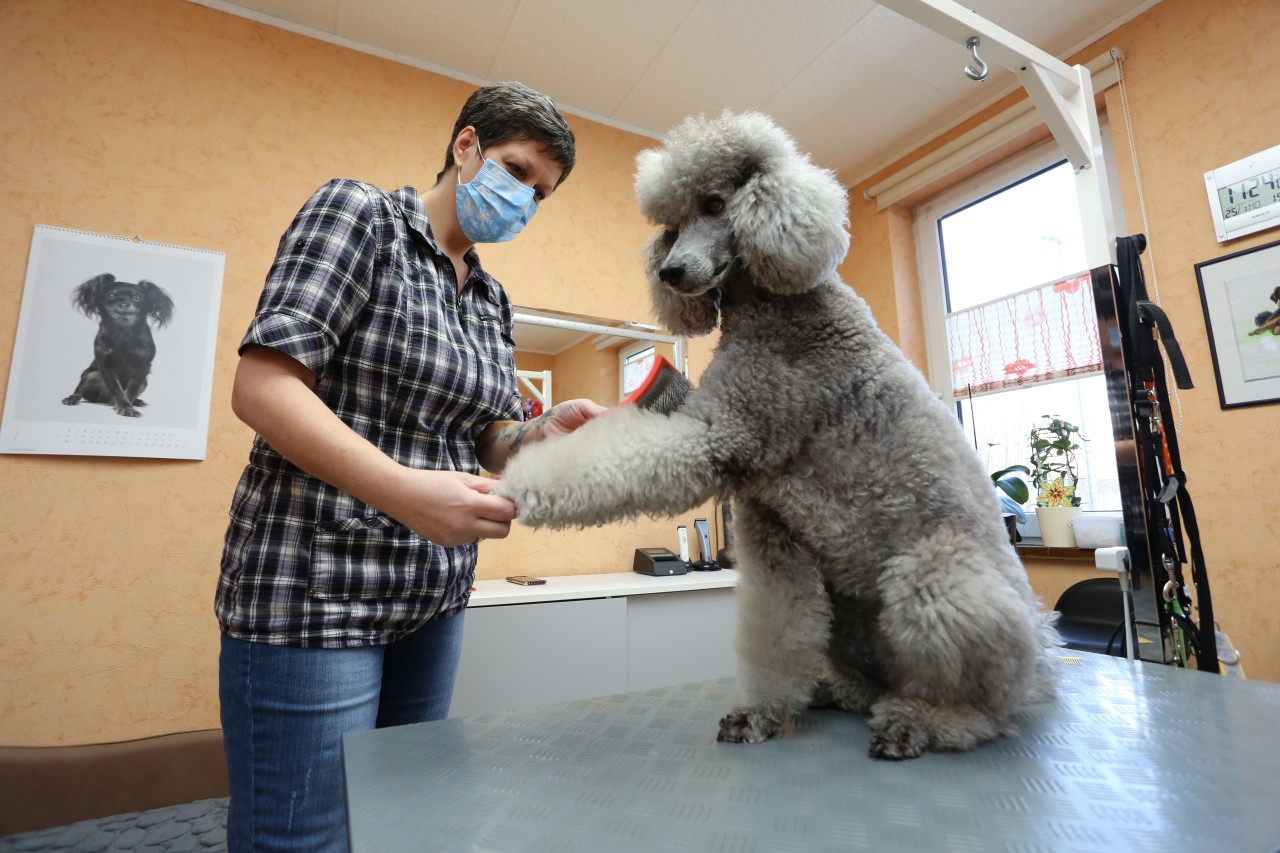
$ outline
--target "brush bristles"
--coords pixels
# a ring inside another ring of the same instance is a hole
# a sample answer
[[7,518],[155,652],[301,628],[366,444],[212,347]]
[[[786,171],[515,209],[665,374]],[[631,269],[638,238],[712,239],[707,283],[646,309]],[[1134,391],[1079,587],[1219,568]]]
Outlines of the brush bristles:
[[663,369],[650,389],[636,403],[639,408],[663,414],[669,414],[679,409],[692,387],[691,383],[682,375],[673,369]]

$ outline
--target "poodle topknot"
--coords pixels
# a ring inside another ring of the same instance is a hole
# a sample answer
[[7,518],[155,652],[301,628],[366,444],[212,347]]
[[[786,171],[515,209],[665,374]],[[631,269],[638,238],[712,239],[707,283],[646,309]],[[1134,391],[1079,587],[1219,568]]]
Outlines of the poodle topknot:
[[525,447],[507,466],[499,492],[515,500],[523,523],[552,527],[591,525],[642,515],[665,517],[688,512],[713,498],[733,502],[733,560],[738,571],[740,704],[720,721],[719,740],[754,743],[777,735],[806,707],[821,706],[868,714],[873,757],[907,759],[928,751],[962,751],[1017,730],[1011,716],[1025,703],[1046,699],[1055,691],[1054,614],[1042,613],[1000,517],[996,491],[954,415],[877,326],[865,303],[834,271],[848,249],[847,195],[832,174],[814,166],[770,119],[756,112],[718,117],[689,119],[673,130],[662,147],[638,157],[637,194],[643,214],[660,228],[643,253],[650,295],[660,320],[679,335],[721,330],[714,357],[695,386],[672,412],[620,406],[569,435]]

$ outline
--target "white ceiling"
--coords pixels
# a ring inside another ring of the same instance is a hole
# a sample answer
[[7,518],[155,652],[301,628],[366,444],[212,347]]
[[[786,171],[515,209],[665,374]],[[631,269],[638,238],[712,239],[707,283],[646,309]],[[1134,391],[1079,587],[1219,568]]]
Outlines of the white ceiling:
[[[869,0],[190,0],[203,5],[405,63],[477,85],[516,78],[552,96],[563,111],[657,139],[687,115],[753,108],[773,116],[820,165],[835,170],[846,185],[855,185],[919,145],[1016,88],[1014,74],[993,64],[989,80],[975,84],[962,71],[973,60],[966,49]],[[1152,6],[1160,0],[966,0],[965,7],[1055,56],[1066,58]],[[520,349],[556,354],[584,338],[583,333],[519,324],[516,332]]]
[[[851,186],[1017,86],[1011,72],[993,65],[989,80],[976,84],[962,73],[972,59],[966,49],[868,0],[243,0],[191,0],[198,3],[410,64],[474,84],[518,79],[552,96],[564,111],[657,139],[686,115],[748,109],[765,112],[790,131],[819,164],[837,171],[844,183]],[[1056,56],[1066,58],[1160,0],[966,0],[965,7]]]

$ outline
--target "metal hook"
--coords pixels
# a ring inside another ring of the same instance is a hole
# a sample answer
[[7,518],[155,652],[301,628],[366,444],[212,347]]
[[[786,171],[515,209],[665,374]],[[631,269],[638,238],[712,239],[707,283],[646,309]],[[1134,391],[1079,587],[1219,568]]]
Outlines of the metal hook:
[[971,66],[966,66],[963,71],[968,77],[976,82],[981,82],[987,79],[989,73],[989,69],[987,63],[981,59],[978,53],[978,48],[980,45],[980,38],[975,36],[968,39],[966,45],[970,50],[977,67]]

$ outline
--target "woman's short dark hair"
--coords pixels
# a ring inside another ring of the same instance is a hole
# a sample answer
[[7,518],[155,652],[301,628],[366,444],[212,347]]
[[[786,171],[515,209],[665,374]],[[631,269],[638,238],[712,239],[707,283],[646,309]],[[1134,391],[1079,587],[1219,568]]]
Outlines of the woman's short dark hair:
[[564,118],[549,97],[519,82],[505,82],[477,89],[466,101],[455,123],[446,153],[444,167],[437,176],[437,182],[454,166],[453,145],[460,131],[468,126],[474,126],[482,146],[497,145],[509,141],[532,140],[543,145],[547,153],[562,169],[558,185],[568,176],[576,161],[575,137]]

